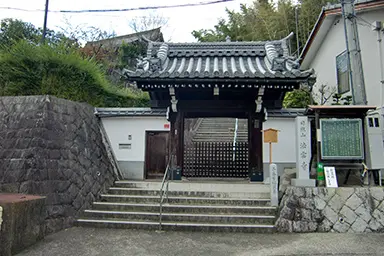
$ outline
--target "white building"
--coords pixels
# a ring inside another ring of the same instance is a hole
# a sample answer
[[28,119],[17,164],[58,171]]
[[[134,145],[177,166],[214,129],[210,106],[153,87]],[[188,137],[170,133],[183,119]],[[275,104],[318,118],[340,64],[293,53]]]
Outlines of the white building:
[[[166,119],[166,111],[147,108],[97,108],[96,113],[101,119],[115,156],[117,160],[124,179],[141,180],[148,178],[148,170],[156,167],[156,163],[164,169],[159,171],[164,172],[165,168],[165,156],[167,153],[167,138],[161,144],[162,134],[169,134],[169,123]],[[278,143],[273,144],[273,162],[277,164],[279,175],[283,172],[285,168],[295,168],[296,164],[296,146],[295,117],[303,115],[305,109],[281,109],[268,112],[268,120],[263,124],[264,129],[274,128],[279,130]],[[268,144],[264,144],[263,152],[264,172],[264,178],[268,178],[269,149]],[[155,147],[149,143],[152,137],[156,137],[161,140]]]
[[[338,93],[345,95],[352,95],[347,81],[343,83],[348,76],[341,69],[339,72],[339,79],[337,73],[337,67],[336,62],[340,62],[339,68],[346,64],[346,55],[344,54],[346,47],[343,18],[342,18],[340,5],[329,5],[324,7],[301,54],[301,69],[313,68],[317,76],[317,81],[313,89],[315,100],[319,103],[323,103],[325,97],[330,99],[324,104],[332,104],[332,99],[331,94]],[[355,5],[360,43],[363,68],[368,105],[373,105],[377,106],[381,105],[380,89],[381,85],[380,68],[380,61],[378,37],[378,32],[373,30],[372,23],[376,21],[384,21],[384,0],[358,0]],[[326,84],[325,90],[320,89]]]

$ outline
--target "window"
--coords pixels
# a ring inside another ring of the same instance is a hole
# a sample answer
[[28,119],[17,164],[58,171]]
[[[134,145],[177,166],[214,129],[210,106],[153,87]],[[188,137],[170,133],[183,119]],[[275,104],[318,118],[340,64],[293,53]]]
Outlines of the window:
[[345,51],[337,56],[336,57],[336,69],[338,93],[341,94],[345,93],[350,91],[350,82],[348,68],[348,59],[347,52]]
[[368,118],[369,127],[373,127],[373,118]]
[[379,122],[379,118],[374,118],[370,117],[369,119],[368,117],[368,123],[369,127],[380,127]]
[[375,127],[379,127],[379,118],[374,118]]

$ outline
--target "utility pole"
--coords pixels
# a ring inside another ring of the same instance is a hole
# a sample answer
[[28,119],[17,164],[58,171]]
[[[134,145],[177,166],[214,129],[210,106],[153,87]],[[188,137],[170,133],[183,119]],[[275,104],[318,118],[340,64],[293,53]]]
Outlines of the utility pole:
[[361,57],[361,52],[358,33],[354,4],[354,0],[341,0],[342,10],[342,14],[344,22],[345,37],[348,61],[349,68],[348,69],[352,93],[353,103],[355,105],[367,105],[367,101],[366,94],[364,78],[362,62]]
[[299,39],[299,35],[298,20],[298,6],[296,6],[295,9],[295,19],[296,31],[296,35],[297,51],[297,55],[299,58],[300,54],[300,52],[299,48],[300,50]]
[[47,20],[48,10],[49,0],[46,0],[45,10],[44,21],[43,30],[41,43],[44,44],[46,35],[47,25]]
[[383,57],[382,42],[382,38],[383,22],[381,21],[374,21],[372,25],[372,29],[377,32],[378,50],[379,55],[380,71],[380,109],[381,107],[381,110],[384,105],[384,94],[383,96],[384,90],[384,68]]

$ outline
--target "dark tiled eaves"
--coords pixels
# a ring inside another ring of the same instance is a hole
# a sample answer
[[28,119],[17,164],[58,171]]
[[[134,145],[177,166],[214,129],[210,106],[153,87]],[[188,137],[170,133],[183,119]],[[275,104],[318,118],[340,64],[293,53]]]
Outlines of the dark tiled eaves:
[[307,111],[303,108],[296,108],[298,109],[292,108],[288,108],[290,109],[272,109],[268,110],[268,117],[277,118],[294,118],[298,116],[302,116],[305,115],[305,111]]
[[[140,108],[95,108],[95,114],[99,117],[113,117],[136,116],[141,116],[166,117],[166,109],[162,109]],[[268,110],[268,116],[272,118],[294,118],[298,116],[303,116],[305,113],[305,109],[272,109]]]
[[166,115],[166,110],[164,109],[139,108],[138,108],[95,108],[95,115],[99,117],[107,117],[128,116],[145,116],[162,117]]
[[235,57],[207,57],[174,57],[167,59],[166,63],[162,69],[154,72],[144,71],[139,70],[133,73],[127,74],[128,79],[135,80],[135,78],[292,78],[305,78],[313,74],[309,71],[305,72],[301,72],[297,70],[290,70],[288,66],[284,72],[272,70],[271,64],[266,59],[266,57],[239,56]]

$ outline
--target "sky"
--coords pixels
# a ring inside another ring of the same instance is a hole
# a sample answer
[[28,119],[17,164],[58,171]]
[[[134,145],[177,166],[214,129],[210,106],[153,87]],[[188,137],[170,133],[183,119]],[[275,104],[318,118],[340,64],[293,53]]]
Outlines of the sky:
[[[203,28],[207,29],[212,28],[220,18],[226,17],[225,8],[238,11],[241,3],[250,4],[253,0],[234,0],[231,2],[227,2],[210,5],[194,7],[185,7],[166,9],[158,9],[156,13],[169,19],[166,27],[162,29],[163,34],[166,41],[179,42],[192,42],[196,41],[191,34],[192,30],[197,30]],[[130,11],[128,12],[96,13],[67,14],[50,12],[48,15],[48,28],[56,30],[67,26],[65,20],[69,21],[73,27],[82,24],[89,26],[93,26],[109,32],[113,31],[120,35],[128,34],[133,32],[129,25],[130,20],[135,17],[146,16],[150,11]],[[49,0],[49,10],[71,10],[94,9],[114,9],[150,6],[169,5],[206,2],[210,0],[135,0],[67,0]],[[0,9],[0,20],[6,18],[16,18],[33,24],[37,27],[42,27],[44,19],[44,12],[30,12]],[[44,9],[46,0],[0,0],[0,7],[10,7],[27,9],[31,10]]]

